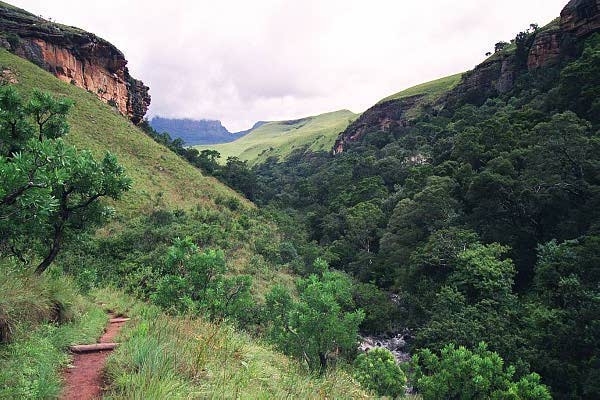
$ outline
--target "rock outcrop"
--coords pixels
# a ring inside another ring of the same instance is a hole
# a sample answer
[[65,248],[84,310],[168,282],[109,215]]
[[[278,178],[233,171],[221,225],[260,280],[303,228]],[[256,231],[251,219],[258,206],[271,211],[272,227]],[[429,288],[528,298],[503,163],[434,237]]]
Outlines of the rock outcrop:
[[358,119],[351,123],[345,131],[337,138],[333,148],[333,155],[338,154],[343,152],[347,143],[356,141],[363,137],[366,133],[376,131],[386,132],[399,125],[406,126],[409,119],[407,116],[408,112],[418,105],[423,97],[422,95],[418,95],[400,99],[379,103],[371,108],[361,115]]
[[560,20],[561,30],[571,33],[578,37],[583,37],[600,30],[600,0],[571,0],[561,12]]
[[[529,71],[534,71],[558,65],[562,62],[576,57],[581,50],[581,40],[593,33],[600,31],[600,0],[571,0],[563,9],[559,18],[541,29],[529,32],[521,44],[521,52],[515,50],[515,45],[498,52],[472,70],[465,73],[458,85],[430,105],[434,109],[450,108],[464,103],[480,105],[488,98],[511,91],[519,74]],[[413,98],[400,100],[379,103],[366,111],[338,137],[332,150],[333,154],[338,154],[344,151],[348,143],[360,140],[366,133],[386,130],[396,125],[406,126],[410,122],[406,111],[418,106]]]
[[4,36],[4,40],[0,40],[1,45],[16,54],[29,60],[52,73],[60,79],[94,93],[103,101],[112,105],[137,124],[142,120],[150,104],[149,88],[140,81],[131,77],[127,67],[127,61],[122,52],[109,42],[94,35],[74,27],[53,23],[10,5],[0,2],[0,31]]

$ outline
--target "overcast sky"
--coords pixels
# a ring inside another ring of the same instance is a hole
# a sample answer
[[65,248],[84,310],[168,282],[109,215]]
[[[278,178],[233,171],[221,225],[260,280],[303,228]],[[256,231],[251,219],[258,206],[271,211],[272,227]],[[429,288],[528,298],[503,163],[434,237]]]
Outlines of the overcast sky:
[[508,41],[531,23],[546,24],[559,15],[567,0],[430,0],[426,1],[384,0],[173,0],[169,1],[115,0],[88,1],[76,0],[7,0],[13,4],[43,17],[90,31],[110,41],[125,53],[131,74],[150,87],[152,103],[148,116],[180,117],[218,119],[231,131],[246,129],[258,120],[292,119],[340,109],[361,112],[382,98],[416,84],[471,69],[485,58],[484,54],[500,40]]

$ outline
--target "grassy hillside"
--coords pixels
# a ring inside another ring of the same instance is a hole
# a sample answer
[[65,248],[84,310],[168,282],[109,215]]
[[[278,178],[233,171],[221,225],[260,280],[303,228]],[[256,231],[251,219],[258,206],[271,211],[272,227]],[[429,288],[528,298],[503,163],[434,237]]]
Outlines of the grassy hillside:
[[104,307],[131,317],[132,321],[123,328],[120,340],[125,343],[109,358],[106,373],[111,383],[106,397],[118,399],[180,399],[203,398],[276,399],[290,398],[307,399],[325,398],[348,399],[372,398],[360,388],[347,373],[337,370],[319,377],[309,374],[298,362],[291,360],[269,347],[258,343],[248,335],[224,324],[217,324],[187,317],[169,317],[155,307],[135,301],[113,290],[94,291],[93,296],[104,303]]
[[[71,130],[66,140],[79,148],[89,149],[99,156],[108,150],[114,153],[133,180],[133,188],[122,200],[114,202],[118,219],[97,233],[83,233],[66,243],[55,264],[43,278],[32,277],[16,260],[0,259],[1,292],[10,296],[0,296],[0,331],[11,343],[0,343],[0,398],[55,398],[61,390],[61,370],[70,362],[67,351],[69,344],[95,341],[107,317],[94,303],[108,303],[108,292],[94,300],[78,292],[113,285],[131,293],[120,297],[142,309],[138,314],[132,309],[125,310],[137,320],[125,338],[127,342],[108,366],[107,375],[111,398],[152,398],[160,390],[174,398],[229,396],[231,383],[244,398],[301,397],[359,398],[366,396],[346,373],[334,369],[327,377],[316,378],[307,372],[298,361],[286,357],[249,335],[235,330],[227,323],[207,323],[201,318],[178,318],[158,312],[156,307],[134,300],[133,295],[150,302],[162,277],[164,260],[175,237],[188,237],[201,248],[221,249],[225,253],[227,278],[247,273],[252,279],[249,291],[257,310],[265,292],[276,282],[292,288],[294,277],[280,258],[280,240],[276,229],[252,204],[213,178],[204,176],[195,168],[150,138],[114,109],[98,100],[94,94],[62,82],[34,65],[5,51],[0,51],[1,78],[18,81],[16,88],[25,97],[36,89],[72,99],[75,103],[69,117]],[[252,310],[249,320],[259,314]],[[182,301],[174,295],[173,302]]]
[[283,158],[289,154],[295,149],[305,146],[312,150],[329,150],[333,145],[336,138],[358,115],[346,110],[342,110],[328,113],[292,121],[280,121],[267,123],[254,130],[246,136],[230,143],[210,146],[196,146],[199,150],[212,149],[220,151],[223,163],[229,156],[235,156],[254,163],[272,156]]
[[409,88],[380,100],[379,103],[381,103],[393,100],[397,100],[408,97],[419,95],[424,95],[423,102],[430,102],[451,89],[459,83],[463,73],[461,73],[428,82]]
[[121,214],[132,215],[143,213],[153,204],[159,194],[170,208],[190,208],[199,203],[212,204],[217,196],[236,196],[242,202],[249,204],[244,199],[212,177],[203,176],[198,170],[164,147],[156,143],[113,108],[99,101],[96,96],[72,85],[63,82],[31,63],[4,50],[0,50],[0,65],[6,74],[13,74],[19,82],[15,85],[21,94],[27,95],[35,89],[49,92],[57,96],[65,96],[76,102],[68,120],[72,129],[66,140],[80,148],[91,149],[98,157],[108,149],[115,154],[133,179],[133,189],[114,205]]

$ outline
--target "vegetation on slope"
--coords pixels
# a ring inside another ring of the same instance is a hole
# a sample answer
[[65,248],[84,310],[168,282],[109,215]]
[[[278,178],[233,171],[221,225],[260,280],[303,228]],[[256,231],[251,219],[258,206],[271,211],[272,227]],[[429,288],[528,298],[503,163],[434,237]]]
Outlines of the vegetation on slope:
[[[90,147],[96,155],[109,148],[120,157],[134,179],[133,190],[125,199],[112,202],[118,213],[118,218],[98,232],[81,230],[65,238],[66,245],[48,273],[57,277],[67,271],[83,291],[113,283],[144,299],[154,302],[172,315],[186,314],[186,320],[163,316],[166,330],[158,329],[158,340],[173,333],[175,344],[190,340],[187,334],[198,335],[203,328],[220,332],[220,344],[245,345],[236,349],[262,354],[254,364],[248,363],[237,371],[236,380],[252,381],[246,367],[251,364],[255,371],[269,368],[261,362],[279,363],[285,381],[283,390],[304,394],[327,390],[345,392],[361,396],[359,388],[340,371],[328,372],[333,378],[315,380],[302,366],[255,344],[250,336],[236,335],[228,326],[217,322],[224,319],[258,334],[272,319],[263,309],[264,295],[275,282],[283,288],[295,286],[287,264],[293,260],[298,265],[312,262],[314,256],[300,258],[296,255],[283,261],[280,240],[273,225],[237,194],[211,178],[205,178],[198,170],[156,143],[95,97],[58,80],[35,67],[7,53],[1,53],[0,59],[5,71],[18,79],[18,90],[27,95],[33,93],[33,88],[46,90],[59,97],[73,97],[75,104],[69,118],[73,128],[66,140],[81,147]],[[72,332],[54,313],[72,312],[75,308],[59,297],[53,298],[52,281],[35,284],[27,257],[14,257],[2,246],[0,256],[0,272],[18,270],[20,275],[14,274],[9,277],[11,285],[2,292],[14,297],[0,301],[0,325],[7,333],[8,345],[1,345],[2,361],[5,367],[0,385],[9,393],[37,398],[54,397],[60,389],[58,371],[68,360],[64,352],[69,343],[89,330],[95,331],[101,318],[96,313],[92,320],[77,318],[83,325]],[[94,175],[76,173],[74,178],[56,169],[56,184],[68,194],[75,193],[68,188],[75,182],[91,189],[77,194],[85,206],[89,204],[85,197],[98,198],[91,188],[97,183]],[[2,165],[10,166],[20,159],[36,153],[37,141],[32,139],[23,147],[14,148],[16,136],[5,135],[1,143],[8,150],[2,156]],[[199,390],[195,375],[188,382],[194,392],[213,393],[228,386],[228,380]],[[66,133],[65,113],[61,112],[49,124]],[[136,354],[147,350],[146,343],[132,339],[129,350]],[[181,360],[181,346],[165,346],[172,351],[166,354],[167,359]],[[49,143],[60,145],[62,139],[55,140],[53,130],[40,135],[41,146],[51,136]],[[19,227],[12,212],[2,217],[7,226]],[[179,374],[182,366],[167,363],[169,377]],[[352,344],[356,341],[357,318],[352,331],[346,333]],[[142,359],[140,369],[152,368],[152,359]],[[135,396],[136,390],[130,387],[118,396]],[[50,186],[34,183],[36,190],[44,193]],[[208,358],[206,362],[223,367],[222,361]],[[18,374],[15,365],[32,365]],[[4,179],[11,179],[18,169],[10,169]],[[81,160],[84,167],[94,165],[88,160]],[[23,232],[25,240],[31,238],[32,232]],[[204,318],[216,321],[212,324],[202,322]],[[18,332],[35,332],[22,337]],[[206,338],[205,346],[211,345],[210,338]],[[26,352],[21,354],[21,339]],[[214,351],[212,355],[230,355]],[[30,352],[40,357],[36,362]],[[261,388],[268,394],[271,388]],[[47,160],[56,160],[53,154]]]
[[325,396],[331,398],[369,398],[346,373],[337,370],[318,377],[309,374],[299,363],[280,354],[227,324],[213,323],[187,317],[171,317],[161,313],[158,308],[132,300],[112,290],[94,291],[94,296],[106,303],[106,307],[132,317],[132,321],[122,329],[120,341],[125,343],[110,357],[107,368],[107,374],[111,383],[107,393],[107,397],[120,399],[159,398],[183,399],[188,398],[318,398]]
[[231,143],[208,146],[195,146],[200,150],[209,149],[218,151],[224,163],[228,157],[237,157],[242,160],[248,161],[252,164],[265,160],[270,157],[275,157],[282,160],[294,150],[304,148],[313,151],[326,151],[331,148],[338,134],[344,130],[358,115],[346,110],[333,112],[291,121],[268,122],[253,130],[247,135]]
[[57,274],[40,276],[33,276],[28,272],[10,262],[0,261],[0,399],[45,399],[58,397],[62,387],[61,372],[69,364],[68,347],[73,344],[93,342],[102,334],[107,319],[106,314],[99,308],[77,293],[76,286],[69,278]]
[[14,86],[22,95],[29,97],[34,90],[47,91],[60,98],[64,97],[73,100],[74,106],[67,120],[71,128],[65,141],[82,149],[89,149],[96,157],[100,157],[106,150],[110,150],[119,160],[133,181],[132,189],[118,202],[112,204],[121,215],[131,216],[146,212],[150,209],[159,195],[170,208],[191,208],[198,204],[202,204],[212,207],[217,197],[237,197],[243,204],[248,204],[243,198],[213,178],[205,176],[171,151],[147,138],[139,129],[120,115],[117,111],[107,104],[100,104],[94,94],[86,92],[74,86],[62,82],[50,74],[31,63],[4,50],[0,50],[0,64],[4,70],[10,70],[18,81]]
[[458,74],[452,75],[414,86],[380,100],[378,103],[382,103],[414,96],[423,96],[422,103],[432,103],[439,97],[453,88],[461,81],[462,73]]
[[[600,33],[575,46],[580,51],[557,66],[529,71],[524,61],[538,31],[532,28],[517,35],[515,63],[516,79],[512,91],[489,98],[485,87],[474,87],[476,103],[464,98],[439,110],[425,109],[408,124],[396,124],[383,131],[378,123],[368,126],[360,139],[347,143],[342,154],[296,152],[280,163],[268,162],[254,167],[257,181],[256,199],[259,204],[274,206],[287,213],[297,227],[304,227],[308,238],[320,244],[324,255],[332,266],[397,294],[401,317],[396,321],[415,330],[414,350],[429,349],[438,359],[431,358],[428,375],[436,376],[441,352],[469,359],[481,341],[515,367],[516,381],[535,371],[557,399],[595,398],[600,396],[598,383],[600,348],[598,251],[600,140],[600,119],[598,114]],[[441,388],[425,384],[421,387],[426,398],[441,398],[432,393]],[[456,351],[448,343],[466,347]],[[463,381],[455,387],[467,388]]]

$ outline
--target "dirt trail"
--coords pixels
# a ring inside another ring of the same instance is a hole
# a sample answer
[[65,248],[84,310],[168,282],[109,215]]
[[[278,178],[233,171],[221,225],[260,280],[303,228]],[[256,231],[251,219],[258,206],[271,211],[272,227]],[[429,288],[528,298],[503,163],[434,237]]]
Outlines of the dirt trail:
[[[60,397],[61,400],[88,400],[97,399],[101,397],[103,381],[103,369],[107,358],[111,351],[100,351],[76,354],[75,353],[72,365],[64,374],[65,386]],[[113,342],[119,331],[126,322],[122,319],[118,319],[114,322],[109,322],[105,332],[100,339],[98,343],[109,343]],[[116,317],[110,315],[111,320]]]

